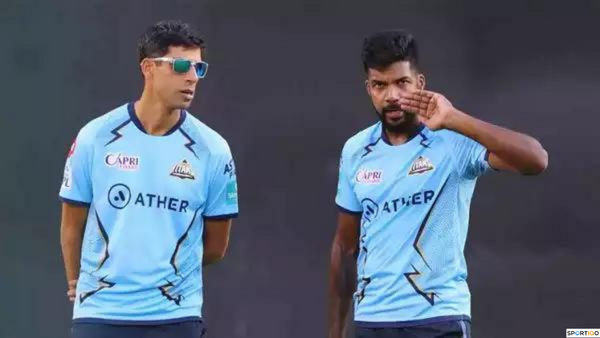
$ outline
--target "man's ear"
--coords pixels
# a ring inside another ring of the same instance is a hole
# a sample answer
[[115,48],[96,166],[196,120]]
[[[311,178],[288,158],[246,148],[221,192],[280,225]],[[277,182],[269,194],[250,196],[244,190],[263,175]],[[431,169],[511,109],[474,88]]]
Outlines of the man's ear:
[[152,77],[154,69],[154,63],[151,61],[147,59],[144,59],[140,64],[140,69],[144,78],[147,78]]
[[417,77],[417,85],[420,90],[424,90],[426,85],[426,79],[424,75],[425,74],[419,73]]

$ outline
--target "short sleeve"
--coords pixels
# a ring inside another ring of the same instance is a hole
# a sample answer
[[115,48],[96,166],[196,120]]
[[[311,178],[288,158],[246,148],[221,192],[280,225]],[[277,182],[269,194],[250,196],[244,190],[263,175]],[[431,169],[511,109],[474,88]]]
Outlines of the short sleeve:
[[488,157],[489,153],[485,147],[479,143],[463,135],[453,132],[452,131],[451,137],[456,168],[461,177],[469,179],[474,179],[484,174],[492,169],[488,162]]
[[343,211],[349,213],[358,214],[362,213],[362,207],[353,189],[351,182],[349,168],[351,167],[350,160],[343,150],[340,161],[338,183],[336,197],[335,201],[338,207]]
[[81,130],[77,137],[74,141],[68,153],[64,169],[63,178],[59,194],[60,199],[64,202],[77,205],[90,206],[93,196],[91,178],[91,170],[93,154],[93,145],[86,137]]
[[205,211],[203,216],[207,219],[228,219],[237,217],[238,213],[238,193],[235,162],[228,146],[227,150],[220,154],[216,154],[212,156],[212,173],[210,173],[211,178],[209,180],[208,194]]

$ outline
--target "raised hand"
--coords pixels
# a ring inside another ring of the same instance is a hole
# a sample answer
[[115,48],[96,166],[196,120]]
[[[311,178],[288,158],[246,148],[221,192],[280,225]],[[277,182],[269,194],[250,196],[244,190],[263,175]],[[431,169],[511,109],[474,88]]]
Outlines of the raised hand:
[[444,129],[449,127],[449,122],[456,112],[456,110],[450,102],[441,94],[429,91],[420,90],[403,96],[400,100],[401,109],[408,112],[416,114],[419,116],[419,120],[432,130]]

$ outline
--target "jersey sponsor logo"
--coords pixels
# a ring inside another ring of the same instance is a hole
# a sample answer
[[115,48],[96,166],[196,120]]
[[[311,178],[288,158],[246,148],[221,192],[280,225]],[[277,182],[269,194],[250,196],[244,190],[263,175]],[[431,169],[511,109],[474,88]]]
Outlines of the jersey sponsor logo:
[[108,202],[113,208],[121,210],[131,204],[137,207],[143,207],[169,210],[174,212],[187,213],[190,205],[189,201],[168,196],[143,192],[132,192],[130,188],[126,185],[119,182],[111,187],[108,192]]
[[408,176],[418,174],[422,174],[426,172],[430,171],[434,169],[434,167],[430,160],[423,156],[419,156],[412,164],[410,170],[408,174]]
[[397,212],[402,207],[407,207],[415,205],[427,204],[434,199],[435,193],[433,190],[427,190],[425,191],[420,191],[404,197],[397,198],[393,200],[387,201],[382,205],[382,212],[393,213]]
[[109,167],[115,167],[121,170],[130,171],[134,171],[138,170],[140,162],[140,156],[134,156],[126,155],[122,153],[109,153],[105,155],[104,163]]
[[129,203],[131,199],[131,191],[127,185],[123,184],[115,184],[109,189],[108,196],[108,201],[111,206],[117,209],[122,209],[126,207]]
[[224,170],[223,175],[229,175],[229,178],[232,178],[236,174],[234,161],[232,158],[225,166]]
[[380,184],[382,181],[383,175],[383,171],[381,170],[376,170],[360,169],[357,173],[356,177],[355,179],[357,183],[362,184],[369,184],[373,185]]
[[69,158],[74,154],[76,147],[76,139],[75,139],[72,144],[68,152],[67,157],[68,158]]
[[70,160],[67,160],[66,164],[65,165],[63,176],[62,186],[64,189],[71,190],[72,186],[72,172],[70,164]]
[[133,205],[138,206],[152,208],[165,209],[176,212],[182,212],[187,213],[187,209],[190,205],[189,201],[175,198],[167,196],[163,196],[156,194],[145,193],[139,192]]
[[392,213],[396,213],[403,207],[408,207],[416,205],[428,204],[435,198],[435,191],[431,190],[426,190],[414,193],[407,196],[393,199],[379,204],[368,198],[364,198],[361,202],[362,208],[363,206],[362,221],[363,225],[367,225],[375,220],[379,215]]
[[372,222],[372,221],[376,219],[379,213],[379,208],[378,204],[373,201],[372,199],[366,198],[361,201],[361,203],[363,208],[362,219],[362,225],[365,226]]
[[235,181],[232,181],[227,184],[226,191],[226,203],[229,205],[236,204],[238,200],[238,198],[237,185]]
[[194,180],[195,178],[193,170],[190,164],[185,159],[178,163],[173,167],[171,172],[170,175],[171,176],[177,177],[181,179],[187,179]]

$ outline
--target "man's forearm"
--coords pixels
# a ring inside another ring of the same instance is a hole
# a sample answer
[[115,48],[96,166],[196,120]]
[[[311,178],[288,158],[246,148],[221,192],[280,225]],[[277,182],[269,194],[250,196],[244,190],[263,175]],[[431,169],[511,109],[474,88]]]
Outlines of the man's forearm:
[[539,173],[546,168],[548,159],[546,152],[538,141],[533,137],[482,121],[469,115],[457,110],[446,127],[470,138],[481,144],[489,151],[497,156],[504,162],[512,167],[522,173],[529,174]]
[[207,266],[221,261],[224,257],[227,251],[229,244],[229,239],[232,223],[232,219],[225,219],[211,220],[207,219],[205,222],[205,227],[203,235],[203,255],[202,266]]
[[63,257],[67,280],[70,281],[78,279],[80,267],[81,250],[83,237],[83,227],[70,227],[63,224],[61,227],[61,244]]
[[220,261],[224,258],[224,255],[213,253],[205,252],[203,256],[202,266],[206,266],[214,264]]
[[331,261],[329,277],[329,308],[328,312],[329,322],[329,338],[343,338],[346,331],[346,323],[351,304],[352,296],[356,286],[356,259],[354,254],[344,253],[338,244],[334,242],[331,255]]

